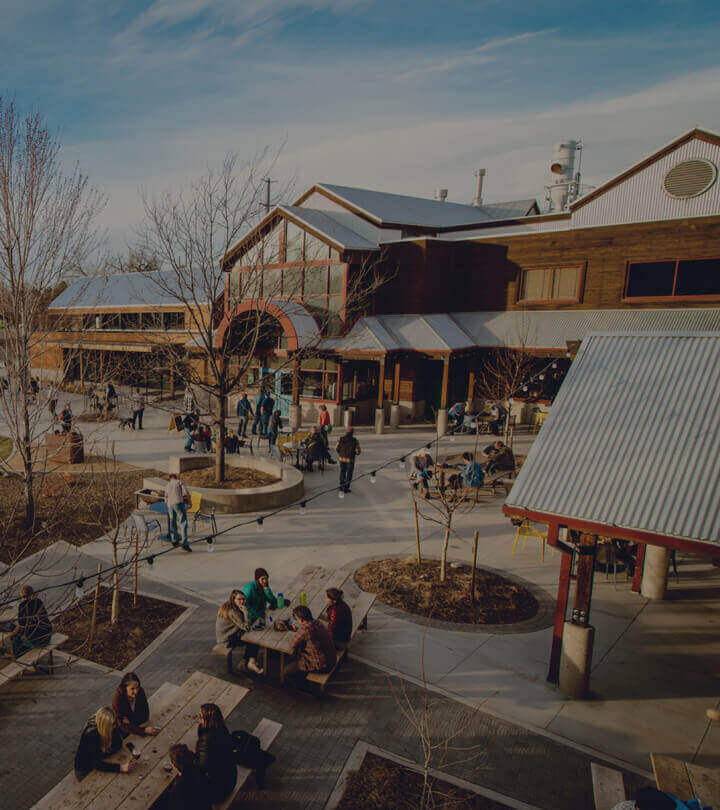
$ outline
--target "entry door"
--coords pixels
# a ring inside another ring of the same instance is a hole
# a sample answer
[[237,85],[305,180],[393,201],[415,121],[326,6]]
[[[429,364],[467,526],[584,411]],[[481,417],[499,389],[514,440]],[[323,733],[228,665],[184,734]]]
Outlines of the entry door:
[[279,410],[283,419],[288,419],[292,402],[292,370],[282,370],[275,373],[275,387],[274,392],[276,403],[275,407]]

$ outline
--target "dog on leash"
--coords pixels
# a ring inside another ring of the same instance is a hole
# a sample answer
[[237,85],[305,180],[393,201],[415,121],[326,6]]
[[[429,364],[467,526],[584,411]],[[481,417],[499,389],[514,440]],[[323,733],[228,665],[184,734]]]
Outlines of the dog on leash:
[[118,417],[118,424],[121,430],[123,430],[128,427],[134,429],[132,417]]

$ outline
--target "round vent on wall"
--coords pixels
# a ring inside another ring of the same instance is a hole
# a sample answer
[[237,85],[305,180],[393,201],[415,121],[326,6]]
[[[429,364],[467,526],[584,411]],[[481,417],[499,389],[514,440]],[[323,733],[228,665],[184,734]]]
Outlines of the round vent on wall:
[[664,189],[669,196],[678,199],[688,199],[702,194],[712,186],[717,177],[717,167],[708,160],[698,158],[679,162],[666,173],[663,181]]

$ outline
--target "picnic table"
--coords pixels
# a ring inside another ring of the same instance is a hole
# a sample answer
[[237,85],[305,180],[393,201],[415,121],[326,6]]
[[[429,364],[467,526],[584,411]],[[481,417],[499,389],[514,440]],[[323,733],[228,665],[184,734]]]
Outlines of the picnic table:
[[[132,741],[140,753],[135,770],[129,774],[99,771],[93,771],[78,784],[73,771],[34,806],[34,810],[103,810],[107,808],[147,808],[161,795],[174,778],[174,773],[165,769],[170,765],[168,753],[170,746],[176,743],[183,743],[194,749],[196,741],[201,704],[208,702],[216,703],[225,717],[232,712],[247,694],[248,689],[196,671],[179,687],[165,686],[150,698],[151,724],[160,729],[158,735],[151,737],[130,735],[126,741]],[[128,761],[132,756],[124,747],[108,760],[120,763]]]
[[714,808],[720,807],[720,770],[707,768],[664,755],[651,754],[651,761],[658,789],[685,801],[696,797],[704,808],[706,806]]
[[158,538],[159,540],[169,542],[171,538],[170,531],[170,519],[168,507],[164,500],[161,500],[149,505],[148,510],[157,514],[165,516],[167,525],[167,534],[160,534]]

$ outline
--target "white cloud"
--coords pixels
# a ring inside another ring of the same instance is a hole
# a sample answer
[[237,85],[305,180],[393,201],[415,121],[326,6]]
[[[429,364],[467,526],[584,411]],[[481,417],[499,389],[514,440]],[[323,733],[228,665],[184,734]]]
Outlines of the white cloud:
[[493,39],[479,46],[462,52],[455,56],[441,61],[412,68],[401,73],[395,77],[396,81],[410,80],[429,73],[442,73],[473,66],[478,66],[497,60],[496,52],[545,34],[553,33],[552,29],[526,32],[508,37]]

